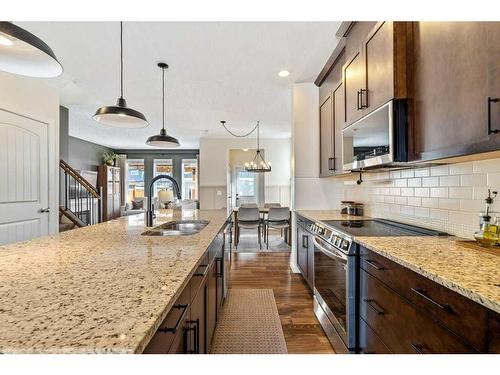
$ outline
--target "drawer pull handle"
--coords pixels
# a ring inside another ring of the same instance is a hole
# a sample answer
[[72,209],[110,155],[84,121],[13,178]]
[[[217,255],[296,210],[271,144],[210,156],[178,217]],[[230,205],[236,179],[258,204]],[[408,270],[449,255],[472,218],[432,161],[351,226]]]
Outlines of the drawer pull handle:
[[440,309],[445,311],[447,312],[451,312],[452,310],[450,306],[446,304],[441,304],[431,298],[425,294],[425,290],[424,290],[420,288],[411,288],[411,292],[412,291],[416,294],[432,304]]
[[420,344],[412,343],[410,344],[413,350],[418,354],[424,354],[423,347],[424,349],[424,345]]
[[385,314],[385,310],[384,310],[372,299],[364,299],[364,303],[365,301],[369,307],[373,310],[379,315],[383,315]]
[[167,327],[158,329],[158,332],[167,333],[176,333],[179,328],[181,322],[184,318],[188,309],[189,304],[177,304],[172,307],[178,309],[182,309],[183,311],[179,318],[174,326],[175,327]]
[[216,277],[221,278],[223,277],[223,259],[222,257],[218,257],[215,259],[216,265]]
[[206,265],[202,264],[204,265],[199,265],[198,268],[202,267],[206,269],[205,270],[203,273],[199,273],[199,272],[194,274],[193,276],[202,277],[206,276],[208,272],[208,265]]
[[364,260],[372,267],[378,270],[384,270],[384,267],[380,265],[374,261],[369,259]]

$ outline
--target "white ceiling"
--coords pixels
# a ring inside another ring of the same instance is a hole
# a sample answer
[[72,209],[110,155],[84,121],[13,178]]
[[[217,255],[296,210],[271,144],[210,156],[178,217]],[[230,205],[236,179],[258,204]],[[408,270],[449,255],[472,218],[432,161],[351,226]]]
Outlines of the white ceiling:
[[[161,70],[155,65],[162,60],[170,65],[167,75],[167,132],[180,140],[182,148],[198,148],[200,137],[229,137],[221,128],[219,120],[226,119],[229,127],[236,132],[244,132],[252,128],[257,119],[261,121],[261,136],[268,138],[283,138],[291,135],[291,89],[294,82],[313,82],[337,43],[335,34],[341,22],[124,22],[124,95],[130,108],[142,111],[151,125],[143,129],[125,130],[105,127],[90,119],[97,108],[103,105],[114,105],[119,94],[119,22],[15,22],[46,41],[54,51],[64,67],[64,75],[47,81],[59,89],[62,103],[70,109],[70,135],[113,148],[145,149],[144,143],[148,136],[158,133],[161,126]],[[276,75],[282,68],[291,71],[290,77],[281,78]]]

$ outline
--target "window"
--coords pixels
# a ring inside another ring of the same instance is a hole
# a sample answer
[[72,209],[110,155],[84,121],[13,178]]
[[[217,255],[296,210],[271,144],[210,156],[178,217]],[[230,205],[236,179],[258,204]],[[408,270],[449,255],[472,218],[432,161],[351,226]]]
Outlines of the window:
[[[164,175],[173,176],[173,166],[172,159],[155,159],[153,167],[153,177],[160,175]],[[165,180],[160,180],[155,183],[154,192],[154,197],[158,197],[158,192],[163,189],[173,191],[172,186],[172,182]]]
[[182,199],[197,200],[198,198],[198,159],[182,159]]
[[239,170],[237,176],[237,185],[238,195],[241,197],[255,197],[255,172],[248,172],[244,170]]
[[127,202],[130,203],[134,200],[141,199],[144,197],[144,159],[127,159]]

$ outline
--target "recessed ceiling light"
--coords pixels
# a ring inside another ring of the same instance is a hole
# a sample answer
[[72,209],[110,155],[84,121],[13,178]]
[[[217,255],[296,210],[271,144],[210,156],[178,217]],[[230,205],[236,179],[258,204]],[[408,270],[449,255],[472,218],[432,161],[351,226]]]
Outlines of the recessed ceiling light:
[[291,73],[287,70],[281,70],[278,74],[278,76],[283,77],[288,77],[290,74]]

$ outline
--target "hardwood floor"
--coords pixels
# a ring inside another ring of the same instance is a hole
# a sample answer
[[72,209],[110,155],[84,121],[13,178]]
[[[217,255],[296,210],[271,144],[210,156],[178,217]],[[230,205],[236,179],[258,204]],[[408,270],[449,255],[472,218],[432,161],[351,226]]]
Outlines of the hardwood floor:
[[299,274],[292,273],[289,266],[290,252],[282,252],[280,253],[232,253],[232,259],[230,281],[230,288],[256,288],[273,289],[283,329],[289,354],[310,353],[335,353],[314,314],[312,296],[305,282]]

